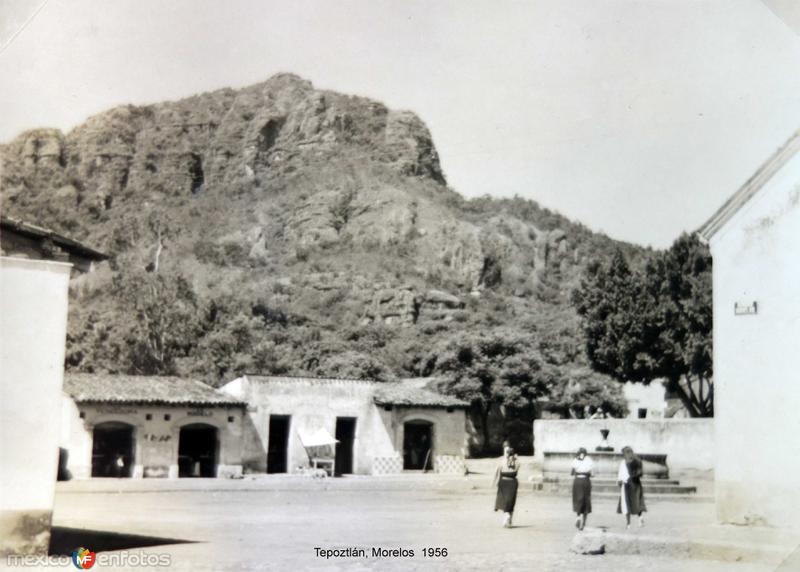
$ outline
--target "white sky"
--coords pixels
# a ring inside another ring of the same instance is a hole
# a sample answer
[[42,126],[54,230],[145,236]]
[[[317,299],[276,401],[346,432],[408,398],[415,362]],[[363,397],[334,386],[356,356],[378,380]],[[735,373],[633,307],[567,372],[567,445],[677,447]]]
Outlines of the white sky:
[[48,0],[0,0],[0,141],[7,141],[26,129],[48,125],[67,130],[97,112],[122,103],[141,104],[173,99],[226,86],[239,87],[259,82],[280,71],[296,72],[319,87],[376,98],[391,107],[415,110],[431,128],[450,185],[467,196],[520,194],[619,239],[665,247],[683,230],[696,229],[800,124],[800,36],[800,10],[795,0],[768,0],[770,9],[757,0],[642,0],[416,1],[372,0],[356,1],[296,0],[250,2],[182,0],[158,1]]

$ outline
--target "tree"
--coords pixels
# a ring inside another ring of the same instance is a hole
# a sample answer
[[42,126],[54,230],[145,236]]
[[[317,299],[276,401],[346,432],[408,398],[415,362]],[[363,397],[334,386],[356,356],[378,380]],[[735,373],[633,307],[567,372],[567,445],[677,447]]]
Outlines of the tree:
[[349,350],[338,353],[330,354],[323,357],[314,371],[314,375],[344,378],[363,379],[369,379],[379,381],[388,381],[395,377],[382,361],[369,354],[356,351]]
[[517,332],[501,330],[491,332],[459,336],[451,340],[436,354],[434,372],[444,378],[442,390],[469,402],[480,418],[484,445],[490,442],[488,415],[494,404],[515,409],[531,408],[537,400],[548,395],[556,381],[555,370],[544,361],[533,338]]
[[690,414],[697,417],[713,415],[713,390],[711,348],[712,320],[711,293],[711,256],[695,235],[682,235],[668,251],[653,254],[641,269],[631,269],[621,252],[617,251],[606,265],[595,263],[588,267],[579,286],[573,293],[573,302],[581,319],[588,358],[593,368],[622,382],[630,381],[648,384],[654,380],[665,379],[669,390],[677,394]]
[[599,408],[615,417],[625,417],[628,413],[628,407],[621,384],[614,379],[594,371],[587,367],[576,367],[564,372],[565,380],[556,386],[550,401],[552,409],[559,411],[566,417],[577,418],[583,418],[587,407],[594,412]]
[[667,388],[679,395],[684,404],[693,416],[713,416],[713,359],[712,344],[713,322],[712,289],[712,259],[707,247],[700,242],[696,235],[683,234],[664,255],[655,257],[647,264],[649,295],[659,301],[654,317],[659,335],[652,353],[655,358],[651,368],[656,375],[667,379]]
[[226,296],[208,302],[205,306],[196,350],[191,360],[191,368],[194,374],[214,384],[247,373],[260,373],[268,371],[271,364],[277,362],[275,344],[268,339],[269,327],[261,315],[255,315],[245,303]]
[[152,249],[153,260],[147,265],[146,270],[157,273],[159,270],[159,263],[162,252],[166,247],[164,243],[165,240],[172,237],[172,226],[167,215],[153,210],[147,218],[147,225],[150,232],[155,243]]
[[114,293],[122,308],[122,314],[129,316],[125,338],[128,368],[131,373],[142,375],[164,375],[177,373],[176,359],[188,355],[194,347],[200,331],[198,303],[190,283],[179,273],[119,273],[114,277],[113,286]]

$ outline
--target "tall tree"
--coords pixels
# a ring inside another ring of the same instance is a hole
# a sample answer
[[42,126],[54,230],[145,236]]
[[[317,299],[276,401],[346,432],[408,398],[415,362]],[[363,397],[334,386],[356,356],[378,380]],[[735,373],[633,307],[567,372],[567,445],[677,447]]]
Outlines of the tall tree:
[[128,272],[115,275],[113,287],[118,301],[131,319],[126,323],[128,329],[125,339],[128,357],[126,361],[131,373],[146,375],[171,374],[177,373],[177,359],[188,355],[195,345],[200,331],[198,303],[191,285],[181,274],[162,272],[158,273]]
[[513,331],[500,331],[461,336],[450,340],[437,355],[434,371],[445,379],[443,390],[471,403],[481,422],[482,435],[484,444],[489,443],[489,412],[494,404],[517,409],[529,408],[539,399],[548,395],[555,381],[554,371],[544,361],[532,338]]
[[695,235],[683,235],[666,251],[654,254],[641,269],[632,269],[621,252],[616,252],[607,264],[595,263],[589,266],[573,296],[573,302],[581,319],[588,357],[593,368],[622,382],[630,381],[648,384],[655,380],[666,380],[668,389],[677,394],[690,414],[697,417],[713,415],[713,378],[711,346],[712,324],[711,291],[711,258],[707,249]]

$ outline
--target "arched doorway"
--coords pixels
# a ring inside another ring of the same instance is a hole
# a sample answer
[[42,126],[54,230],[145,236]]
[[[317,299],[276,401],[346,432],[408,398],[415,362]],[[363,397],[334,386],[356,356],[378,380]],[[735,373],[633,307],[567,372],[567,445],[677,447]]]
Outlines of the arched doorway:
[[433,466],[433,423],[422,420],[415,420],[404,423],[403,454],[403,466],[404,470],[432,470]]
[[216,427],[201,423],[195,423],[181,427],[179,437],[178,463],[179,477],[194,477],[213,478],[217,476],[218,431]]
[[97,424],[93,430],[92,463],[92,477],[120,477],[127,478],[131,476],[134,458],[134,427],[127,423],[113,421]]

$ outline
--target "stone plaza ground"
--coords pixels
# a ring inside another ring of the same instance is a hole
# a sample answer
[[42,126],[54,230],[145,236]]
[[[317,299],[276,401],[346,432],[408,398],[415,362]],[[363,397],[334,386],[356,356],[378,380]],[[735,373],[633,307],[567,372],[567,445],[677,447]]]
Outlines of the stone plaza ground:
[[[415,474],[392,477],[347,477],[339,479],[316,479],[292,476],[268,476],[239,480],[191,479],[166,481],[100,479],[59,483],[56,499],[52,548],[55,554],[68,554],[76,546],[84,546],[103,554],[117,554],[120,550],[169,555],[170,567],[146,569],[179,570],[496,570],[575,571],[588,569],[598,572],[622,570],[763,572],[800,569],[800,531],[792,532],[713,525],[714,507],[709,498],[689,499],[650,498],[646,526],[625,531],[623,518],[615,513],[616,500],[597,497],[589,525],[607,529],[609,552],[594,556],[572,554],[569,547],[576,533],[569,498],[534,492],[528,482],[521,482],[514,529],[501,528],[501,515],[492,511],[494,498],[489,474],[455,478]],[[368,557],[323,559],[315,554],[315,547],[326,549],[365,548]],[[414,550],[414,557],[372,558],[372,548]],[[422,554],[424,548],[447,548],[446,558],[427,558]],[[142,567],[113,567],[141,571]]]

